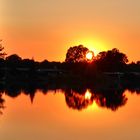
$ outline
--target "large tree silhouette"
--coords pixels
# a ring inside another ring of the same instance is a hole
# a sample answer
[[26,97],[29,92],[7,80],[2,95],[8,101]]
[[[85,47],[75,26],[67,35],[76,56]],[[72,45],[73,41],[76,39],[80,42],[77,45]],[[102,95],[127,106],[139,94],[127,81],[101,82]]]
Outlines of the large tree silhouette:
[[74,62],[72,63],[78,62],[82,62],[86,61],[86,53],[90,50],[82,45],[80,45],[78,46],[70,47],[67,52],[65,62]]
[[114,48],[114,49],[106,51],[101,52],[97,55],[96,60],[96,62],[98,66],[100,69],[100,70],[105,71],[121,71],[125,68],[124,67],[128,61],[128,60],[127,56],[123,53],[121,53],[118,49]]

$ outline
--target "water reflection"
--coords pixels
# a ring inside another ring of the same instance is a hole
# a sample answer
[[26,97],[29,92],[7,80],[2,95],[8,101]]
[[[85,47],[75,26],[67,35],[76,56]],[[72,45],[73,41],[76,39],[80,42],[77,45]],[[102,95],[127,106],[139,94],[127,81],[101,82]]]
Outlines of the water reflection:
[[0,92],[0,114],[4,113],[1,111],[5,108],[4,103],[6,101],[2,98],[2,94]]
[[126,104],[127,100],[126,95],[122,93],[124,93],[124,90],[118,90],[112,89],[110,90],[103,90],[96,94],[96,96],[95,100],[98,105],[98,106],[103,107],[105,107],[112,110],[113,111],[115,111],[120,107]]
[[12,82],[4,84],[2,83],[0,86],[0,113],[2,114],[4,108],[6,103],[3,97],[4,94],[13,98],[15,98],[21,94],[22,93],[29,96],[30,98],[31,103],[33,103],[35,95],[38,90],[44,94],[44,95],[49,93],[50,90],[52,90],[57,93],[57,90],[60,89],[65,96],[65,100],[68,107],[77,110],[82,110],[93,104],[94,101],[99,107],[104,108],[111,109],[109,110],[115,111],[120,107],[124,106],[127,102],[128,99],[127,98],[125,94],[124,95],[125,90],[128,90],[132,92],[130,93],[136,94],[140,94],[140,86],[134,84],[129,86],[130,87],[123,86],[120,88],[107,88],[99,86],[86,86],[88,85],[83,86],[59,85],[58,83],[52,84],[44,82],[41,83],[33,81],[23,82]]
[[65,96],[66,102],[68,106],[69,107],[75,109],[81,110],[85,108],[86,108],[93,103],[94,95],[95,94],[90,93],[88,89],[86,92],[86,89],[78,90],[78,89],[76,90],[72,89],[68,89],[66,90],[65,91]]
[[126,104],[127,100],[127,99],[124,93],[124,90],[119,90],[111,89],[101,90],[95,91],[97,90],[89,89],[84,91],[84,89],[83,88],[82,92],[77,92],[77,90],[71,89],[65,91],[66,102],[69,107],[75,109],[81,110],[88,107],[90,105],[95,101],[98,106],[101,107],[105,107],[112,110],[113,111],[115,111],[120,107]]

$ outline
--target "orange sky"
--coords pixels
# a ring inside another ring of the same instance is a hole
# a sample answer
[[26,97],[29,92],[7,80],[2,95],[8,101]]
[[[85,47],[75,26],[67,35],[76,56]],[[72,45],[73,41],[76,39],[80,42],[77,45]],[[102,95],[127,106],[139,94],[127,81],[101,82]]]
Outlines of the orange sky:
[[119,49],[127,55],[130,61],[135,61],[140,60],[140,54],[139,56],[140,48],[140,15],[139,17],[140,9],[140,1],[138,0],[96,0],[29,0],[0,0],[0,39],[3,39],[3,43],[5,50],[8,55],[16,53],[24,58],[33,58],[40,61],[46,59],[50,61],[64,61],[67,49],[71,46],[82,44],[95,52],[96,55],[100,51],[111,49],[115,47]]

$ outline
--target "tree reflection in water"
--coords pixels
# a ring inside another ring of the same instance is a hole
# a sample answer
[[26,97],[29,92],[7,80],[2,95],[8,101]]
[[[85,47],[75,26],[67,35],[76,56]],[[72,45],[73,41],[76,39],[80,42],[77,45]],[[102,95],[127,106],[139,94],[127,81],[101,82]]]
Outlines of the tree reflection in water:
[[113,111],[115,111],[120,107],[126,104],[127,100],[126,96],[125,95],[123,90],[106,90],[102,91],[96,94],[96,96],[95,100],[98,105],[98,106],[103,107],[105,107],[112,110]]
[[127,103],[127,99],[124,93],[126,89],[127,90],[134,94],[139,94],[140,92],[140,86],[136,85],[132,85],[128,87],[130,88],[124,87],[120,88],[122,89],[115,88],[111,89],[98,86],[98,89],[97,87],[79,86],[75,86],[72,89],[70,85],[64,86],[57,84],[59,83],[54,84],[54,83],[49,84],[42,82],[30,81],[27,82],[10,82],[9,84],[1,85],[0,86],[0,111],[1,115],[4,108],[5,101],[3,98],[3,94],[5,94],[10,97],[15,98],[21,94],[22,93],[29,96],[32,103],[37,92],[35,91],[39,90],[41,93],[45,94],[49,94],[49,90],[53,91],[51,90],[57,91],[57,89],[61,89],[65,96],[66,103],[68,107],[73,109],[78,110],[86,109],[88,106],[93,104],[94,101],[98,106],[103,108],[107,108],[113,111],[116,111],[119,107],[123,106]]
[[2,94],[0,92],[0,114],[3,114],[2,110],[5,108],[4,104],[5,100],[2,98]]
[[[123,93],[125,92],[122,90],[104,90],[96,91],[89,89],[90,90],[83,89],[81,93],[80,89],[78,93],[77,90],[70,89],[65,91],[66,102],[69,107],[75,109],[81,110],[85,108],[86,108],[93,103],[94,100],[98,106],[101,107],[105,107],[112,110],[113,111],[115,111],[120,107],[126,104],[127,100],[126,96]],[[91,94],[90,98],[85,98],[85,96],[88,92],[89,96]]]
[[85,108],[86,108],[93,103],[94,95],[95,94],[91,94],[91,97],[90,94],[87,89],[87,92],[86,89],[81,89],[83,90],[79,89],[75,89],[77,90],[72,89],[68,89],[66,90],[65,91],[65,97],[67,105],[71,108],[81,110]]

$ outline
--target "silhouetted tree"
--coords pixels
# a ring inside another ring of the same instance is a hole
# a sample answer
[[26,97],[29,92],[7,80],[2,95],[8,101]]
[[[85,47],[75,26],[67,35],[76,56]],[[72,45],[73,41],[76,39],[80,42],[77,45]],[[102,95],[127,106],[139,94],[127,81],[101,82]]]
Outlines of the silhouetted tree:
[[[7,53],[3,52],[4,48],[1,43],[0,45],[0,59],[4,59],[4,58],[6,54]],[[1,39],[0,42],[2,41]]]
[[49,61],[47,60],[45,60],[39,63],[39,68],[43,69],[47,69],[49,66]]
[[18,54],[15,54],[11,55],[7,57],[6,58],[6,63],[7,67],[14,68],[18,67],[22,59],[22,58],[17,55]]
[[15,62],[23,60],[22,59],[22,58],[16,54],[13,54],[7,57],[6,58],[7,61]]
[[70,47],[67,51],[65,62],[71,62],[75,63],[76,62],[82,62],[86,61],[86,53],[90,50],[82,45],[80,45],[78,46]]
[[5,75],[5,60],[2,58],[0,58],[0,78],[4,77]]
[[21,67],[31,69],[29,70],[34,69],[35,69],[36,66],[37,68],[38,63],[37,63],[32,59],[24,59],[23,58]]
[[140,61],[135,62],[137,63],[133,62],[129,63],[127,66],[127,71],[130,72],[140,72]]
[[137,61],[137,65],[140,65],[140,61]]
[[[5,67],[5,63],[4,59],[6,54],[7,53],[3,52],[4,48],[1,43],[0,45],[0,78],[3,78],[5,74],[4,67]],[[1,39],[0,42],[2,41]]]
[[127,56],[123,53],[121,53],[118,49],[114,48],[114,49],[108,51],[104,51],[99,53],[96,58],[96,63],[101,71],[120,71],[124,70],[124,68],[126,64],[128,61]]

